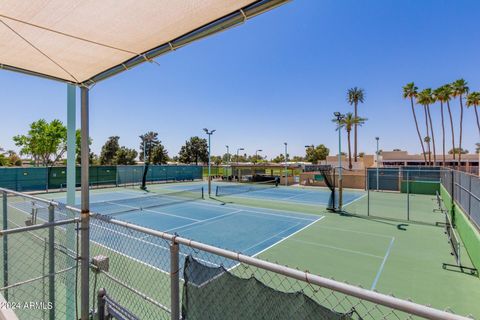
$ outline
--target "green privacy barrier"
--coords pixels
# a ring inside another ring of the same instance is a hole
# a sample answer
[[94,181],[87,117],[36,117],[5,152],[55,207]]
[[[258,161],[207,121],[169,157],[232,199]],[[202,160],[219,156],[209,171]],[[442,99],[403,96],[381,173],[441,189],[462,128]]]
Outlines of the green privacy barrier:
[[402,181],[401,184],[401,192],[404,193],[420,194],[433,195],[440,191],[440,182],[430,181]]
[[[89,169],[89,173],[90,185],[94,186],[105,185],[116,185],[117,170],[117,166],[91,166]],[[66,167],[53,167],[49,169],[49,174],[48,189],[54,189],[65,188],[66,184]],[[81,168],[76,166],[76,186],[80,186],[81,178]]]
[[[195,166],[181,165],[179,166],[149,166],[146,178],[147,182],[156,182],[179,181],[190,181],[200,179],[202,179],[202,166]],[[140,183],[143,177],[144,167],[142,166],[117,166],[117,185],[133,184]]]
[[9,189],[19,191],[32,191],[47,190],[47,185],[46,183],[47,179],[47,168],[41,167],[43,168],[0,168],[0,186]]
[[[473,265],[480,271],[480,233],[469,220],[468,216],[460,209],[458,205],[454,205],[454,211],[452,217],[457,230]],[[440,188],[440,193],[446,207],[450,210],[452,207],[452,200],[450,195],[444,187],[443,184]]]
[[[52,189],[61,189],[66,187],[66,167],[36,167],[34,168],[0,168],[0,187],[18,191],[38,191]],[[90,186],[115,185],[122,185],[135,183],[139,183],[142,181],[144,166],[91,166],[89,169]],[[148,171],[147,178],[147,182],[178,181],[188,181],[202,179],[202,167],[184,165],[176,166],[166,165],[164,166],[150,166]],[[81,178],[81,167],[76,167],[76,187],[80,186]]]

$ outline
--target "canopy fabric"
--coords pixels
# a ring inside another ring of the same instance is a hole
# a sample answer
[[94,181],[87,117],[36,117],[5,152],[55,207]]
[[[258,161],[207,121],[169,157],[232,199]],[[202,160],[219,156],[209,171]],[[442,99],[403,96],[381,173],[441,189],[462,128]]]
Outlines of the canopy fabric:
[[[128,70],[127,61],[137,58],[146,61],[150,59],[146,54],[153,49],[166,44],[172,48],[171,42],[227,16],[235,12],[243,13],[242,9],[263,1],[253,0],[78,0],[31,0],[27,1],[9,0],[1,0],[0,5],[0,68],[10,69],[50,77],[55,79],[78,84],[85,83],[104,72],[119,65]],[[271,1],[280,3],[285,1]]]

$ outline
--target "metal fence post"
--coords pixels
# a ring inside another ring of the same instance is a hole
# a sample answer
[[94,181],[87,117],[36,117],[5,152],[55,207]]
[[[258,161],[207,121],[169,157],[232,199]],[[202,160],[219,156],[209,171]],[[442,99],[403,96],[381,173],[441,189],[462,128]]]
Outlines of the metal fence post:
[[409,171],[407,171],[407,204],[407,221],[411,220],[410,219],[410,182]]
[[[3,235],[3,285],[4,287],[8,285],[8,235]],[[2,215],[3,223],[3,230],[9,229],[8,228],[8,218],[7,207],[8,209],[7,202],[7,194],[4,190],[2,193],[3,197],[2,205],[3,211],[3,217]],[[8,290],[4,290],[4,296],[7,301],[8,301]]]
[[81,90],[81,229],[81,270],[80,301],[81,305],[80,310],[82,320],[89,320],[89,265],[90,261],[89,244],[90,246],[89,237],[89,223],[90,219],[89,208],[89,158],[90,154],[89,147],[89,89],[86,87],[82,87]]
[[170,267],[171,289],[171,320],[180,320],[180,308],[179,285],[179,245],[175,242],[175,238],[170,246]]
[[369,184],[370,180],[369,172],[367,169],[366,173],[367,177],[367,216],[370,216],[370,182]]
[[[49,227],[48,245],[49,267],[49,301],[52,305],[52,307],[49,311],[49,320],[55,320],[55,254],[54,249],[55,251],[54,243],[55,239],[55,226]],[[54,219],[55,213],[55,208],[51,203],[48,208],[49,215],[47,220],[50,222],[54,222],[55,218]]]
[[105,320],[105,302],[106,290],[103,288],[102,288],[98,290],[97,297],[97,319],[100,320]]
[[473,196],[472,187],[472,182],[473,176],[466,175],[469,177],[469,183],[468,192],[469,196],[468,207],[468,213],[467,213],[470,219],[472,218],[471,215],[472,212],[471,207],[472,200]]

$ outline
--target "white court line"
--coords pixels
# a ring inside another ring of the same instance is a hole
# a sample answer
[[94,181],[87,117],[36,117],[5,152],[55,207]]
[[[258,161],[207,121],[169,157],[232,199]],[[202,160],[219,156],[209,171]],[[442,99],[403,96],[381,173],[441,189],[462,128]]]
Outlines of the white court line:
[[363,195],[343,205],[345,207],[357,201],[358,201],[363,198],[367,196],[369,194],[363,194]]
[[[113,203],[115,202],[111,202],[105,201],[107,202],[103,202],[101,203],[105,203],[113,205],[116,205],[122,207],[122,206],[128,208],[135,209],[139,211],[143,211],[153,213],[158,213],[158,214],[170,216],[182,219],[194,221],[199,222],[203,220],[201,220],[195,219],[167,213],[162,211],[158,211],[149,209],[143,209],[140,207],[136,207],[123,204]],[[117,214],[131,213],[130,212],[126,212],[122,213],[123,212]],[[115,213],[112,213],[112,215],[115,215]],[[154,208],[156,207],[152,207],[152,209]],[[104,214],[107,215],[108,217],[108,214]],[[161,206],[163,205],[158,205]]]
[[378,237],[386,238],[391,239],[391,236],[389,236],[381,234],[365,232],[353,230],[339,228],[333,227],[321,226],[318,228],[326,229],[335,230],[339,231],[355,233],[367,235]]
[[232,215],[239,212],[244,211],[242,210],[238,210],[231,212],[210,218],[203,220],[202,220],[185,225],[166,230],[165,233],[172,232],[170,231],[181,229],[185,227],[190,226],[212,220],[220,219],[224,217]]
[[[211,221],[201,225],[204,226],[215,222],[217,221],[212,219],[214,218],[209,218],[209,219],[198,221],[198,223],[201,223],[205,221],[209,220]],[[183,232],[189,230],[190,230],[196,227],[197,226],[193,226],[185,229],[181,231]],[[227,215],[232,215],[232,214],[241,212],[244,210],[239,210],[232,212]],[[180,227],[178,228],[181,228],[186,227],[184,226]],[[215,218],[217,218],[216,216]],[[194,224],[193,222],[192,226],[193,224]]]
[[300,223],[296,223],[296,224],[285,229],[277,233],[272,236],[261,241],[245,249],[241,250],[242,252],[246,252],[251,249],[271,239],[276,237],[285,232],[300,225]]
[[307,241],[296,239],[291,239],[291,241],[299,242],[302,243],[314,246],[323,247],[345,252],[350,253],[371,257],[379,259],[383,259],[384,257],[360,251],[352,250],[334,246],[327,245],[319,243],[315,243]]
[[305,191],[304,193],[291,196],[280,199],[283,200],[287,200],[302,196],[304,196],[308,194],[312,194],[316,192],[312,191]]
[[392,237],[388,248],[382,262],[374,280],[371,287],[371,290],[374,290],[385,265],[387,259],[389,255],[395,239],[396,238]]
[[[256,211],[254,207],[246,206],[247,205],[242,205],[234,204],[236,205],[231,205],[228,207],[235,208],[243,208],[243,211],[246,211],[260,214],[278,216],[286,218],[298,219],[303,220],[312,221],[312,219],[310,218],[298,217],[297,215],[309,216],[314,217],[318,217],[318,215],[314,214],[303,213],[295,212],[280,210],[281,209],[261,208],[261,209],[266,211]],[[199,205],[218,208],[218,204],[216,204],[216,205],[204,202],[195,202],[196,206],[197,204]],[[272,211],[284,213],[285,214],[277,214],[268,212],[268,211]]]
[[315,223],[325,218],[325,216],[321,216],[320,218],[314,221],[300,229],[286,237],[283,238],[277,242],[266,248],[253,255],[252,257],[255,257],[266,251],[276,245],[277,245],[293,236],[307,228],[311,226]]

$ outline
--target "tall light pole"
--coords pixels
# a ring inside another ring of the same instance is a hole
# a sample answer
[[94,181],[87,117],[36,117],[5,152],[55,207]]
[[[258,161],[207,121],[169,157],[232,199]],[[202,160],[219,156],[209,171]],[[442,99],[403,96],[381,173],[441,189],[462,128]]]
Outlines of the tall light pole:
[[230,158],[229,147],[230,146],[226,145],[227,155],[227,165],[230,161]]
[[285,186],[288,186],[288,163],[287,154],[288,156],[287,149],[287,142],[284,142],[285,150]]
[[339,112],[334,112],[334,116],[336,117],[337,121],[337,129],[339,133],[338,138],[338,158],[339,176],[338,180],[339,184],[339,206],[338,210],[342,212],[343,198],[343,189],[342,164],[341,143],[341,122],[344,118],[344,115]]
[[210,197],[211,193],[211,135],[217,130],[213,130],[209,131],[207,128],[205,128],[203,129],[208,136],[208,194]]
[[239,151],[243,151],[245,149],[243,148],[237,148],[236,156],[237,156],[236,160],[237,168],[237,180],[240,181],[240,179],[239,175],[240,171],[238,167],[239,161]]
[[260,149],[257,149],[255,152],[255,162],[257,162],[258,152],[262,152],[264,150]]
[[379,137],[374,138],[376,139],[376,191],[379,191]]

